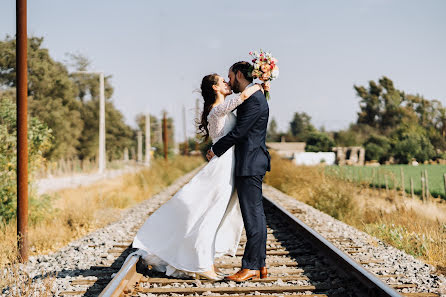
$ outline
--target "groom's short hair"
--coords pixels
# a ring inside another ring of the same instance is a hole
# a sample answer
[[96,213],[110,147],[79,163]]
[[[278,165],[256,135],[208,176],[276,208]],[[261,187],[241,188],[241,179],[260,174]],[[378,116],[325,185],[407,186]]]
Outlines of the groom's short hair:
[[250,82],[250,84],[253,80],[253,76],[249,75],[252,70],[252,67],[250,63],[245,61],[239,61],[231,66],[230,69],[235,75],[239,71],[242,73],[246,80]]

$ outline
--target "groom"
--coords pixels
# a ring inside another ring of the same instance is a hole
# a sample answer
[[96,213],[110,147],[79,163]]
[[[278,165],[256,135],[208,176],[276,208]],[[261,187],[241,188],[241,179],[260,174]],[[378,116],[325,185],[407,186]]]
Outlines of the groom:
[[[265,264],[266,254],[266,242],[267,236],[266,221],[262,201],[262,181],[266,171],[270,171],[270,157],[265,144],[266,135],[269,112],[269,108],[265,97],[262,91],[258,91],[237,108],[237,122],[233,130],[216,142],[208,152],[207,157],[209,161],[215,155],[219,157],[225,153],[229,148],[235,145],[235,182],[247,237],[246,245],[242,261],[242,269],[235,274],[227,277],[226,279],[239,282],[259,278],[267,278],[267,272]],[[229,84],[234,93],[239,93],[252,84],[253,78],[248,74],[252,66],[247,62],[237,62],[228,70]]]

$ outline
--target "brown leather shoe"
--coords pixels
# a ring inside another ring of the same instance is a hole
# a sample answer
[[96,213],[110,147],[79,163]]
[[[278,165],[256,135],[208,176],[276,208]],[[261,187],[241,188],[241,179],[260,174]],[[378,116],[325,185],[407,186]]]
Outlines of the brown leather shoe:
[[260,271],[258,270],[242,269],[233,275],[225,277],[226,281],[227,280],[238,282],[241,282],[246,281],[252,279],[259,279],[260,277]]
[[267,278],[268,274],[267,273],[267,268],[265,267],[261,267],[260,270],[260,278],[262,279]]

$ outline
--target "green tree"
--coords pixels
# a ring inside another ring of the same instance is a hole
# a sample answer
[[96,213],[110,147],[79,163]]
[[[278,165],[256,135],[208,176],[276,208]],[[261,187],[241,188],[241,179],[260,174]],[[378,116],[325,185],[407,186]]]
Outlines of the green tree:
[[378,123],[380,118],[380,107],[381,105],[380,100],[380,96],[382,92],[382,87],[378,85],[373,81],[370,81],[368,90],[362,86],[354,86],[358,96],[361,98],[360,103],[360,107],[361,111],[358,113],[358,117],[357,124],[365,124],[374,127],[378,127]]
[[[86,56],[79,53],[71,53],[67,54],[70,60],[69,65],[74,68],[74,72],[70,74],[70,77],[76,86],[78,99],[84,103],[89,94],[90,99],[95,100],[99,100],[99,78],[98,74],[88,73],[77,73],[77,71],[87,71],[91,64],[91,62]],[[109,99],[113,96],[114,89],[110,81],[113,76],[109,75],[104,77],[104,95],[105,99]]]
[[410,125],[401,125],[395,132],[393,136],[394,138],[394,143],[393,154],[396,159],[401,163],[407,163],[414,158],[418,161],[422,162],[430,159],[435,157],[436,153],[434,147],[431,143],[427,135],[426,131],[416,124]]
[[357,124],[365,124],[375,128],[378,128],[382,131],[391,130],[401,123],[404,116],[405,116],[403,103],[405,100],[405,94],[395,88],[393,82],[387,77],[383,76],[377,83],[373,81],[369,81],[369,86],[367,89],[362,86],[353,86],[360,98],[360,107],[361,111],[358,114]]
[[290,123],[290,131],[292,136],[298,141],[306,141],[307,138],[310,132],[312,132],[317,131],[315,127],[311,124],[311,117],[307,114],[304,112],[298,113],[300,112],[295,112],[292,120]]
[[[115,159],[122,159],[124,149],[135,146],[136,133],[125,122],[122,113],[118,110],[115,107],[111,101],[107,101],[105,105],[106,133],[106,152],[108,160]],[[99,100],[89,100],[83,104],[82,113],[82,118],[85,124],[79,143],[79,157],[82,159],[89,159],[97,157],[99,136]]]
[[309,133],[307,139],[305,150],[308,152],[331,152],[335,144],[332,138],[329,137],[326,133],[314,131]]
[[377,133],[377,129],[371,126],[364,124],[350,124],[349,128],[345,130],[338,131],[333,133],[335,142],[337,146],[360,146],[364,144],[371,134]]
[[[50,158],[54,159],[64,157],[72,157],[76,155],[76,148],[79,144],[78,139],[82,132],[83,124],[80,115],[81,104],[76,98],[76,89],[74,83],[69,77],[67,69],[62,63],[54,61],[50,56],[48,49],[42,47],[43,38],[31,37],[28,41],[28,104],[30,115],[37,118],[51,129],[54,137],[52,147],[45,155]],[[15,52],[16,42],[14,38],[7,36],[5,40],[0,42],[0,87],[5,88],[15,88],[16,80],[16,56]]]
[[[396,89],[392,81],[388,78],[384,76],[376,83],[370,80],[368,89],[361,86],[354,86],[358,96],[361,98],[360,105],[361,111],[358,115],[358,125],[366,125],[377,130],[371,133],[377,133],[392,140],[392,150],[388,153],[402,162],[406,162],[412,158],[416,158],[421,161],[431,158],[440,157],[442,151],[446,151],[446,110],[438,100],[428,100],[419,95],[406,94],[402,91]],[[382,158],[383,148],[377,143],[368,141],[366,150],[370,151],[368,158]],[[437,157],[436,149],[439,152]]]
[[365,156],[366,160],[376,160],[381,163],[387,160],[392,155],[391,150],[391,140],[384,136],[375,134],[377,135],[371,135],[364,144],[365,152]]
[[384,76],[378,81],[385,91],[382,94],[383,109],[381,113],[381,119],[380,124],[381,130],[391,130],[402,122],[402,119],[404,115],[402,103],[404,102],[405,98],[404,92],[397,90],[394,86],[393,82],[388,78]]
[[[76,87],[77,93],[77,98],[82,104],[81,110],[82,118],[85,124],[78,145],[79,158],[84,159],[96,158],[98,151],[99,134],[98,130],[99,122],[99,77],[97,74],[83,73],[78,73],[75,71],[89,71],[91,61],[84,55],[77,53],[76,54],[70,53],[68,56],[70,60],[69,65],[74,68],[75,72],[69,75]],[[117,159],[122,159],[124,148],[136,147],[136,134],[131,127],[127,125],[121,112],[117,110],[112,101],[108,100],[105,105],[106,131],[106,151],[108,160]],[[114,89],[110,82],[111,76],[109,75],[104,77],[104,95],[105,99],[111,99]]]
[[280,138],[279,133],[277,130],[277,123],[274,118],[272,118],[267,131],[266,141],[269,142],[275,142],[280,141]]

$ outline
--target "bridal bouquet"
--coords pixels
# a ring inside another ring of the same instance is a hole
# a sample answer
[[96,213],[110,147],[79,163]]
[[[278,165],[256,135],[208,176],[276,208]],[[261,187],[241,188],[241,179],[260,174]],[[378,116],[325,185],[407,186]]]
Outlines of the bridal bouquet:
[[[254,78],[257,78],[265,82],[271,81],[275,79],[279,76],[279,69],[277,65],[278,60],[271,55],[271,53],[260,50],[259,52],[255,51],[249,53],[252,57],[253,68],[250,75]],[[265,95],[268,100],[270,97],[269,91],[265,91]]]

